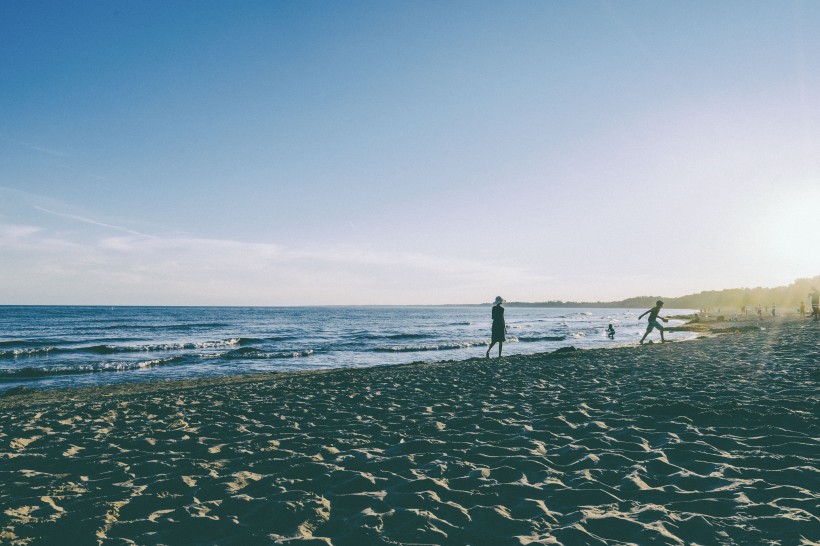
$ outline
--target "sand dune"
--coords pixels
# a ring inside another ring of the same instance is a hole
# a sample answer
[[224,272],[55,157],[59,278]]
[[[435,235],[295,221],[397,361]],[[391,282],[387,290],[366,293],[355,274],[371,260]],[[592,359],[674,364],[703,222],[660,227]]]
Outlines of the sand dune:
[[0,398],[0,544],[225,544],[287,543],[326,544],[817,544],[820,539],[818,508],[818,366],[820,362],[820,326],[809,321],[772,323],[764,329],[664,345],[325,372],[272,375],[18,394]]

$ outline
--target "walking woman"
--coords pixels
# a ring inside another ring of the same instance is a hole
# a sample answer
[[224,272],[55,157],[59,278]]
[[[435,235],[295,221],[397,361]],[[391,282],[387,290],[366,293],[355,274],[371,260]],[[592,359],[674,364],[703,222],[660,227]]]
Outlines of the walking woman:
[[491,343],[486,353],[486,357],[490,359],[490,351],[497,342],[499,345],[499,352],[498,356],[501,357],[502,347],[505,340],[506,328],[504,316],[504,308],[500,305],[505,302],[499,295],[495,299],[495,304],[492,309],[492,332]]

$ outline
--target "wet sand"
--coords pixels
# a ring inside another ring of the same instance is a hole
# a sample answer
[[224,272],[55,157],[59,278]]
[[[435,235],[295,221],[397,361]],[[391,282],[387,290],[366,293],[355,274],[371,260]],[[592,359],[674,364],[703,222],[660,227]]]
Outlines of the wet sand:
[[772,320],[757,328],[681,343],[376,368],[185,381],[18,394],[0,397],[0,536],[1,544],[234,544],[297,543],[349,545],[380,544],[814,544],[820,543],[819,433],[820,324],[807,320]]

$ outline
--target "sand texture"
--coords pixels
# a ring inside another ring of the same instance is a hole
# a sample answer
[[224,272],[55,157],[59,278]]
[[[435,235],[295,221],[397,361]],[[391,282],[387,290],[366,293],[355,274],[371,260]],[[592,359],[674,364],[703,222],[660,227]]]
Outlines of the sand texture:
[[820,363],[820,325],[811,321],[766,323],[765,329],[664,345],[341,371],[257,376],[207,381],[159,383],[4,396],[0,406],[0,544],[244,544],[291,543],[350,545],[387,544],[805,544],[818,544],[820,488],[818,426],[818,367]]

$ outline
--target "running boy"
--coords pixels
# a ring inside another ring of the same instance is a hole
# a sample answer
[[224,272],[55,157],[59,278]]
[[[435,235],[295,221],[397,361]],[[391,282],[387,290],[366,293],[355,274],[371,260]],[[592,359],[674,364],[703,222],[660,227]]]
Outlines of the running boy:
[[[653,329],[657,328],[660,333],[662,342],[665,342],[664,335],[664,328],[658,321],[658,315],[664,302],[658,299],[656,306],[645,312],[639,316],[639,320],[649,313],[648,321],[648,325],[645,333],[640,342],[642,345],[648,335]],[[660,317],[661,321],[668,322],[668,319],[664,317]]]

